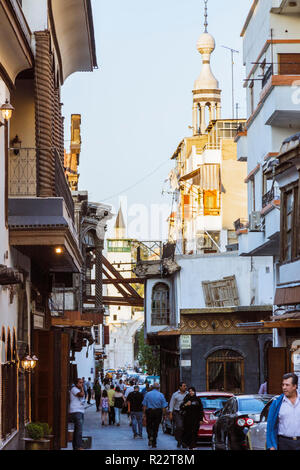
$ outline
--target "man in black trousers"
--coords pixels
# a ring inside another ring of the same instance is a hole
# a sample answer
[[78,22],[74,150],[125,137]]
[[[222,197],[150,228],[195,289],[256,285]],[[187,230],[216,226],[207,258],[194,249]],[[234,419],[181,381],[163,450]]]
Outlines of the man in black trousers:
[[160,385],[158,383],[154,383],[152,390],[145,395],[143,402],[143,409],[146,416],[146,426],[149,442],[147,444],[153,448],[157,448],[157,437],[159,426],[162,420],[162,417],[166,415],[166,409],[168,405],[165,398],[163,394],[159,392]]

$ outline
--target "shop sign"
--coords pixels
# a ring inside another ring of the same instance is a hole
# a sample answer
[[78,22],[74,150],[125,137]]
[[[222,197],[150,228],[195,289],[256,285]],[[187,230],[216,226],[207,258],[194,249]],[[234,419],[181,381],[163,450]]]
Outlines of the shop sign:
[[181,335],[180,338],[180,345],[181,349],[186,350],[186,349],[190,349],[192,348],[191,341],[191,335]]

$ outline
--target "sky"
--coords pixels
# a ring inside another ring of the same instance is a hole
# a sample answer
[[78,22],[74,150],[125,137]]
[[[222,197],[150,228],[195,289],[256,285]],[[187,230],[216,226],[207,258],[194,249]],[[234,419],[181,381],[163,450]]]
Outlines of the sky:
[[[170,160],[182,138],[191,136],[193,86],[201,71],[201,56],[196,48],[197,41],[204,29],[204,0],[92,0],[98,69],[91,73],[76,73],[67,79],[62,90],[63,111],[65,118],[65,148],[70,146],[70,117],[73,113],[82,115],[82,148],[79,171],[79,190],[88,190],[90,201],[111,204],[115,215],[121,203],[129,237],[145,240],[158,240],[167,238],[167,219],[172,206],[172,195],[165,182],[174,163]],[[234,73],[235,85],[235,102],[239,104],[239,118],[246,117],[245,91],[243,86],[244,74],[241,31],[253,0],[208,0],[208,30],[216,39],[216,49],[212,56],[212,69],[222,89],[222,118],[232,118],[231,71],[231,54],[222,45],[240,51],[235,57]],[[110,237],[114,220],[111,221],[108,233]]]

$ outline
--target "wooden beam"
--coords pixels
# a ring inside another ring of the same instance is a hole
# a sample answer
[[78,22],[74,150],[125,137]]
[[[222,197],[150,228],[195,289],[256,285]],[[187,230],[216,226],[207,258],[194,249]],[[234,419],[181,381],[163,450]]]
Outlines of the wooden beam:
[[263,327],[266,328],[271,328],[275,329],[284,328],[299,328],[300,326],[300,320],[284,320],[284,321],[264,322],[263,323]]
[[[130,278],[118,279],[114,279],[110,277],[111,278],[105,279],[103,279],[102,283],[106,285],[109,284],[143,284],[145,283],[145,279],[139,278]],[[95,284],[95,280],[93,280],[86,282],[89,284]]]
[[[103,259],[103,263],[110,272],[118,279],[124,279],[122,275],[117,271],[107,259],[103,256],[102,259]],[[138,299],[142,299],[142,298],[129,283],[127,286],[126,284],[126,288],[132,296],[138,298]]]
[[[104,305],[135,306],[139,306],[143,307],[144,305],[144,299],[140,298],[140,299],[135,298],[137,297],[130,297],[126,298],[122,297],[111,297],[105,296],[107,297],[103,297],[103,303]],[[84,303],[87,304],[93,304],[95,303],[95,299],[93,296],[89,296],[85,301]]]
[[92,321],[78,320],[73,320],[62,318],[56,317],[52,317],[51,320],[51,325],[54,326],[74,327],[90,327],[94,324],[93,323]]
[[[117,290],[119,291],[122,296],[126,298],[129,297],[129,293],[125,290],[118,284],[114,284]],[[103,268],[103,272],[105,275],[109,280],[113,280],[113,279],[109,273],[104,269]]]

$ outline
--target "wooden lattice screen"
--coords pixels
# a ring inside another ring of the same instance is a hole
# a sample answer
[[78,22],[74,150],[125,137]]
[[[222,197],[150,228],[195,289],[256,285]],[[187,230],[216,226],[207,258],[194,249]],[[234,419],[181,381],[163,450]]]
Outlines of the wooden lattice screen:
[[1,408],[1,436],[3,440],[15,430],[17,429],[17,367],[16,363],[8,363],[1,366],[1,375],[2,379],[1,388],[1,401],[2,399]]

